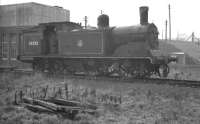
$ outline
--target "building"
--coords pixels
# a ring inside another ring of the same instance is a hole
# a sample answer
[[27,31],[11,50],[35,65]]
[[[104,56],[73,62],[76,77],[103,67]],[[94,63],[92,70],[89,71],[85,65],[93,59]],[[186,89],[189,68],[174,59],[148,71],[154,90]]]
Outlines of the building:
[[22,32],[22,30],[35,26],[41,23],[56,22],[70,21],[70,11],[62,8],[62,7],[53,6],[49,6],[32,2],[28,3],[17,4],[7,5],[1,5],[0,8],[0,67],[7,65],[13,65],[13,63],[16,63],[16,59],[19,51],[18,48],[19,40],[21,36]]
[[70,14],[69,10],[63,9],[62,7],[54,6],[49,6],[32,2],[30,3],[15,4],[9,5],[4,5],[0,6],[0,27],[17,26],[29,26],[38,25],[39,23],[54,22],[66,21],[70,21]]

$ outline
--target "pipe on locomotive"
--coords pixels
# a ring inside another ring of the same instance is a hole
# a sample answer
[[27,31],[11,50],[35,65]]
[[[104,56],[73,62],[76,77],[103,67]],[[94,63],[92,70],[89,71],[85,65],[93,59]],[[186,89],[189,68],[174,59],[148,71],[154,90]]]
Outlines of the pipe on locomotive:
[[148,23],[148,12],[149,8],[146,6],[142,6],[139,8],[140,14],[140,24],[143,25],[147,25]]

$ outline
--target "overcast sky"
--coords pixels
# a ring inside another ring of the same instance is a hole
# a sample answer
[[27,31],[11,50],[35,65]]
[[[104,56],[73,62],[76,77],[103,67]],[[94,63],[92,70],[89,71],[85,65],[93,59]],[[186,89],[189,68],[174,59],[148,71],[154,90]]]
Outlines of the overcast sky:
[[66,9],[70,10],[71,19],[69,20],[76,22],[83,22],[84,16],[88,16],[88,21],[89,25],[96,26],[97,17],[103,9],[103,13],[108,14],[110,18],[110,26],[123,26],[134,25],[139,24],[139,6],[149,6],[149,22],[152,22],[156,24],[159,30],[160,34],[160,39],[162,34],[165,29],[165,20],[168,19],[168,4],[171,4],[172,34],[172,38],[176,38],[178,33],[184,37],[184,36],[180,34],[186,34],[189,36],[194,31],[196,36],[200,37],[200,1],[198,0],[0,0],[0,5],[28,2],[35,2],[55,6],[60,6]]

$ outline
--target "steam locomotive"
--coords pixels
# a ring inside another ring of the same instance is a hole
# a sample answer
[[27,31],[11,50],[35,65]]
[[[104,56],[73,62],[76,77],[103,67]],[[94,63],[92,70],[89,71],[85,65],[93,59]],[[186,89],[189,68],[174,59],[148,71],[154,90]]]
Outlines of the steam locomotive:
[[88,75],[101,75],[108,76],[117,75],[123,77],[149,77],[154,74],[158,75],[161,77],[167,77],[169,70],[168,64],[173,61],[175,61],[175,58],[161,54],[160,50],[158,49],[159,45],[158,40],[158,30],[156,26],[152,23],[148,23],[148,7],[144,6],[139,8],[140,12],[140,24],[135,26],[119,27],[109,27],[109,18],[107,15],[103,14],[98,17],[98,28],[82,28],[79,24],[71,22],[56,22],[39,24],[39,25],[33,28],[23,31],[23,34],[20,40],[20,52],[18,58],[21,62],[32,63],[32,65],[34,70],[43,72],[46,71],[50,73],[58,73],[75,74],[80,73]]

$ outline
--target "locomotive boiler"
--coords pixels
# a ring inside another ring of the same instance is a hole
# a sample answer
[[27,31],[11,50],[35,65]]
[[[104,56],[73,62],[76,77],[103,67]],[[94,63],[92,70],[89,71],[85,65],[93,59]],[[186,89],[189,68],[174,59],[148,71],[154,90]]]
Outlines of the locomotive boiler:
[[21,41],[20,45],[21,49],[18,59],[23,62],[32,63],[34,70],[43,72],[46,71],[50,73],[56,73],[75,74],[80,73],[88,75],[102,75],[107,76],[116,75],[124,77],[149,77],[154,74],[164,77],[168,76],[169,70],[168,63],[175,60],[174,58],[167,56],[161,54],[159,49],[158,36],[158,30],[156,26],[152,23],[148,23],[148,7],[144,6],[140,8],[140,23],[139,25],[123,27],[109,27],[109,18],[107,15],[103,14],[98,17],[98,28],[83,28],[78,24],[70,22],[45,23],[31,29],[24,31]]

